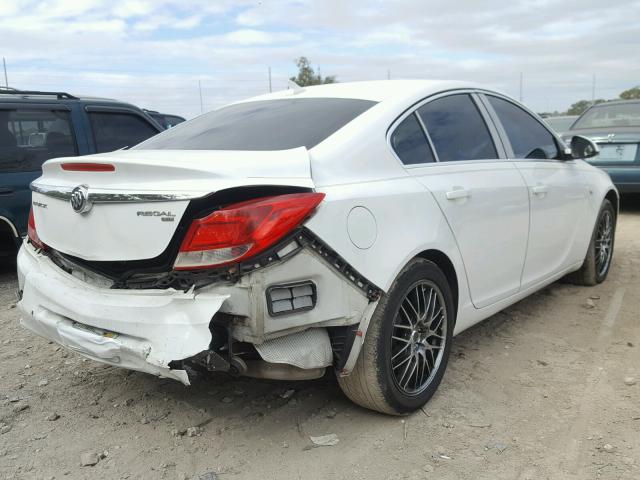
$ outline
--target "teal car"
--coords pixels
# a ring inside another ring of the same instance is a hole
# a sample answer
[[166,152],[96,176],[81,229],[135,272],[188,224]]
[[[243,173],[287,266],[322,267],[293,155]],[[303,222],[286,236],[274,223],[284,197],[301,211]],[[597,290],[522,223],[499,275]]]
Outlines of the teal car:
[[64,92],[44,92],[24,91],[2,88],[0,92],[0,257],[15,256],[16,247],[27,232],[27,224],[31,201],[30,183],[41,175],[41,165],[50,158],[108,152],[136,144],[160,132],[164,129],[145,112],[130,104],[108,99],[88,97],[79,98]]
[[600,150],[598,155],[588,160],[592,164],[601,168],[609,174],[620,193],[640,193],[640,100],[623,100],[602,103],[592,106],[579,117],[567,132],[562,135],[567,144],[573,136],[580,135],[588,138],[597,144]]

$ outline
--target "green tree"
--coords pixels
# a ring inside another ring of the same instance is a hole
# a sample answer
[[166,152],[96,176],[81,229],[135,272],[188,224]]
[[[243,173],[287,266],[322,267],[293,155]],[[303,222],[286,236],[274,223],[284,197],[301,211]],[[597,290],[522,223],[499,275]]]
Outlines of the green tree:
[[640,86],[636,86],[636,87],[631,88],[622,92],[619,96],[622,99],[628,100],[631,99],[640,99]]
[[[592,105],[592,102],[587,100],[580,100],[580,101],[573,103],[566,113],[568,115],[581,115],[585,111]],[[601,99],[596,99],[593,104],[597,104],[605,102],[607,100]]]
[[299,70],[297,77],[292,77],[289,79],[301,87],[324,84],[336,83],[336,76],[327,76],[323,78],[320,74],[316,74],[309,61],[306,57],[302,56],[295,61]]

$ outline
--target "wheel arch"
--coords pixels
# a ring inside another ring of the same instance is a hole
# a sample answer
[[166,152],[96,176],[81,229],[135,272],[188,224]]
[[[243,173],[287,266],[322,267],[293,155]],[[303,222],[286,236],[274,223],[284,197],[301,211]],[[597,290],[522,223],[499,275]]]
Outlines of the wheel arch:
[[0,228],[5,228],[12,233],[15,238],[19,239],[20,235],[18,233],[17,229],[13,223],[12,224],[11,220],[4,216],[0,216]]
[[0,257],[4,257],[7,253],[11,254],[16,251],[20,244],[21,238],[14,224],[7,218],[3,216],[0,216]]
[[430,261],[436,264],[444,274],[448,282],[453,294],[455,311],[454,314],[454,318],[456,318],[459,307],[459,288],[457,274],[453,263],[445,253],[436,249],[428,249],[417,254],[415,258],[422,258]]
[[604,198],[608,200],[612,203],[614,207],[616,212],[616,217],[619,213],[619,204],[620,202],[619,195],[617,191],[613,189],[609,189]]

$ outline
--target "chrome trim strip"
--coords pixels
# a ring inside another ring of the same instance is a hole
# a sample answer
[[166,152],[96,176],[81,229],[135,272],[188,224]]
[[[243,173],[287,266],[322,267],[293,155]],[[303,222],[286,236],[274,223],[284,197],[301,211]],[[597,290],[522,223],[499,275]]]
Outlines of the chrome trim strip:
[[[435,161],[433,162],[426,162],[417,165],[432,163],[439,163],[440,161],[439,157],[429,133],[427,130],[425,125],[417,109],[412,112],[413,116],[414,115],[418,122],[428,143],[432,153],[432,155]],[[390,142],[391,137],[389,137]]]
[[64,187],[58,187],[43,185],[35,184],[33,181],[30,185],[30,189],[35,192],[54,198],[65,200],[70,200],[72,191],[72,188]]
[[[201,197],[206,194],[193,192],[191,193],[180,192],[174,193],[157,193],[135,192],[127,191],[121,192],[97,188],[88,188],[88,200],[92,203],[120,203],[153,202],[188,200]],[[70,201],[73,189],[73,187],[63,186],[44,185],[32,182],[29,188],[33,191],[53,198]]]

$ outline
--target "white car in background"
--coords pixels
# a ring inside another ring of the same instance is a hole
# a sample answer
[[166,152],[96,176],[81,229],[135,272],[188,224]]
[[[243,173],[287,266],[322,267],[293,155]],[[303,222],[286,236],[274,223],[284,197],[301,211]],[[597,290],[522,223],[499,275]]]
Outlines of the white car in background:
[[346,395],[360,405],[389,414],[404,414],[421,407],[435,392],[445,371],[453,336],[569,273],[578,284],[593,285],[605,280],[611,263],[619,195],[606,174],[579,158],[598,151],[588,139],[574,137],[571,150],[534,114],[507,96],[472,85],[441,81],[379,81],[298,88],[238,102],[179,125],[131,149],[87,157],[49,160],[33,186],[33,203],[28,236],[18,256],[21,324],[40,335],[96,361],[188,382],[201,371],[219,371],[262,378],[295,379],[319,378],[332,366]]

